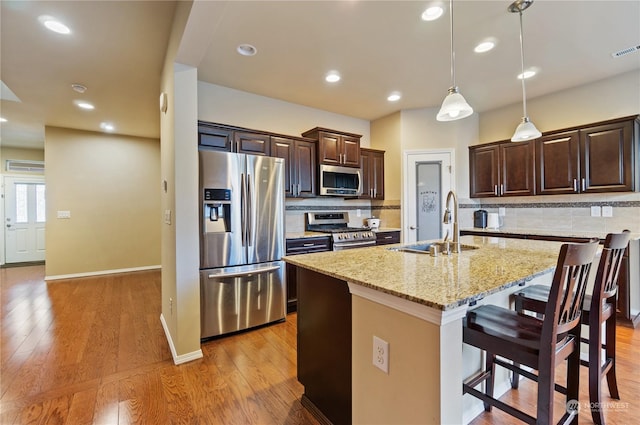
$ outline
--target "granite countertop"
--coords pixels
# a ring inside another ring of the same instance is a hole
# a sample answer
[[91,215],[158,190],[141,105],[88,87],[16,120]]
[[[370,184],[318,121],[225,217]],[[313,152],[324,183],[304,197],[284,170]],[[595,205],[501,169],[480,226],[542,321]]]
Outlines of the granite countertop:
[[[474,227],[470,228],[460,229],[463,231],[494,234],[517,235],[548,236],[574,238],[590,238],[595,237],[603,240],[607,237],[607,232],[600,232],[596,231],[592,232],[578,231],[566,231],[564,234],[556,230],[517,229],[519,230],[507,229],[476,228]],[[631,233],[631,239],[640,239],[640,233]]]
[[460,239],[463,244],[479,246],[481,248],[456,254],[433,257],[427,254],[405,252],[394,250],[399,244],[349,250],[324,252],[283,257],[286,262],[337,278],[345,281],[374,289],[440,310],[449,310],[542,275],[552,273],[555,268],[561,243],[557,242],[500,238],[488,238],[476,236],[465,236]]
[[375,233],[381,233],[388,232],[401,231],[401,229],[399,228],[388,228],[380,227],[380,228],[372,230]]

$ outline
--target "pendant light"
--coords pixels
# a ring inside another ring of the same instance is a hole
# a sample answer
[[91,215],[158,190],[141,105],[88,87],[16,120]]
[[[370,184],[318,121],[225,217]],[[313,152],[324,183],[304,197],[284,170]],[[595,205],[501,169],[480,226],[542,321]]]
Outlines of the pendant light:
[[450,0],[450,22],[451,56],[451,74],[452,86],[448,89],[448,93],[443,102],[441,108],[436,117],[438,121],[451,121],[467,117],[473,113],[473,110],[460,93],[459,89],[456,85],[455,74],[455,59],[453,35],[453,0]]
[[521,122],[517,127],[515,132],[511,139],[512,142],[526,141],[540,137],[541,133],[530,120],[527,114],[526,103],[526,94],[524,72],[524,58],[523,35],[522,12],[532,5],[533,0],[515,0],[508,8],[509,12],[514,13],[519,13],[520,23],[520,39],[521,61],[521,66],[522,72],[521,76],[523,101],[523,117]]

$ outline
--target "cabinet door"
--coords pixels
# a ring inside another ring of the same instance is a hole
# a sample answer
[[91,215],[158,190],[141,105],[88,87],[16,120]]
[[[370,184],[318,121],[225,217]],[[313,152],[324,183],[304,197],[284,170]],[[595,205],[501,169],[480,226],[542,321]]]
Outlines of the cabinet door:
[[582,129],[580,131],[581,169],[581,192],[597,192],[630,191],[634,190],[632,163],[632,145],[633,121],[617,123]]
[[535,192],[534,185],[533,162],[533,140],[526,142],[508,142],[500,145],[500,183],[499,192],[501,196],[512,196],[533,195]]
[[577,130],[569,132],[545,136],[535,141],[536,148],[535,153],[536,170],[537,194],[556,194],[575,193],[579,191],[579,177],[578,173],[579,157],[579,134]]
[[372,162],[371,160],[372,152],[364,149],[362,149],[360,155],[360,165],[362,176],[362,195],[359,196],[359,198],[364,199],[371,199],[373,195],[373,189],[375,182],[372,178],[371,168]]
[[236,151],[240,153],[244,153],[256,155],[263,155],[270,156],[270,136],[268,135],[257,133],[235,132],[234,137],[234,141],[236,145]]
[[302,197],[316,197],[316,171],[317,167],[316,154],[316,143],[308,141],[296,140],[294,146],[294,153],[293,168],[294,180],[299,185],[297,189],[297,196]]
[[292,177],[294,170],[294,140],[273,136],[275,137],[271,137],[271,144],[270,148],[271,156],[285,159],[283,170],[284,174],[284,179],[285,197],[294,197],[294,180]]
[[214,150],[226,151],[231,152],[232,150],[232,136],[233,132],[231,130],[208,125],[204,125],[200,124],[198,127],[198,144]]
[[347,166],[359,168],[360,164],[360,139],[348,136],[342,136],[341,145],[342,161],[342,165]]
[[373,199],[384,199],[384,152],[373,152],[370,158],[371,168],[370,176],[372,176],[373,183]]
[[329,133],[320,133],[318,149],[319,155],[319,161],[324,164],[333,165],[341,165],[341,136]]
[[499,173],[498,175],[499,153],[498,145],[492,145],[490,146],[473,146],[469,148],[470,173],[470,197],[493,197],[498,196]]

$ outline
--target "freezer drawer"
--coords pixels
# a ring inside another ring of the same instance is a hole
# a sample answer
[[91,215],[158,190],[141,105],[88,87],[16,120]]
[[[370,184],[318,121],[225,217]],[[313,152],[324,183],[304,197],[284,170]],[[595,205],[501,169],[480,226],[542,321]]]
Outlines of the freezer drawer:
[[201,338],[208,338],[250,328],[264,324],[284,319],[285,315],[284,262],[279,261],[261,264],[215,269],[201,270],[200,280],[201,286]]

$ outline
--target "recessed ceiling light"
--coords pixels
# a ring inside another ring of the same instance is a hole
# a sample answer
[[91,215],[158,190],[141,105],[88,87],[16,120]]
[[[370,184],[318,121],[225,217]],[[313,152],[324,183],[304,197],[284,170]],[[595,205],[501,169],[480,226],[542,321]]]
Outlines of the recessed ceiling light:
[[85,101],[77,100],[76,99],[73,103],[77,106],[82,109],[89,110],[91,110],[95,109],[94,105]]
[[7,122],[7,119],[3,118],[5,117],[0,117],[0,122]]
[[479,53],[483,53],[487,52],[491,50],[495,47],[496,43],[495,41],[491,40],[485,40],[477,45],[474,49],[474,52]]
[[427,21],[432,21],[437,19],[443,15],[444,11],[444,9],[439,5],[435,5],[428,8],[423,12],[421,16],[422,20]]
[[71,32],[70,28],[55,18],[47,15],[41,15],[38,19],[46,28],[54,32],[61,34],[70,34]]
[[254,56],[257,52],[257,50],[255,46],[248,44],[240,44],[237,48],[237,52],[242,55],[245,56]]
[[100,128],[106,131],[112,131],[116,128],[113,125],[113,124],[107,122],[103,122],[100,124]]
[[401,99],[401,94],[398,92],[392,92],[387,98],[388,101],[393,102],[397,101]]
[[75,83],[73,84],[71,84],[72,89],[77,92],[80,93],[84,93],[87,89],[87,87],[81,84]]
[[338,82],[341,78],[340,74],[336,71],[331,71],[329,72],[328,72],[325,78],[326,81],[332,83]]
[[523,79],[523,75],[525,80],[532,77],[536,75],[538,71],[531,69],[526,71],[525,70],[524,74],[520,74],[516,77],[519,79]]

